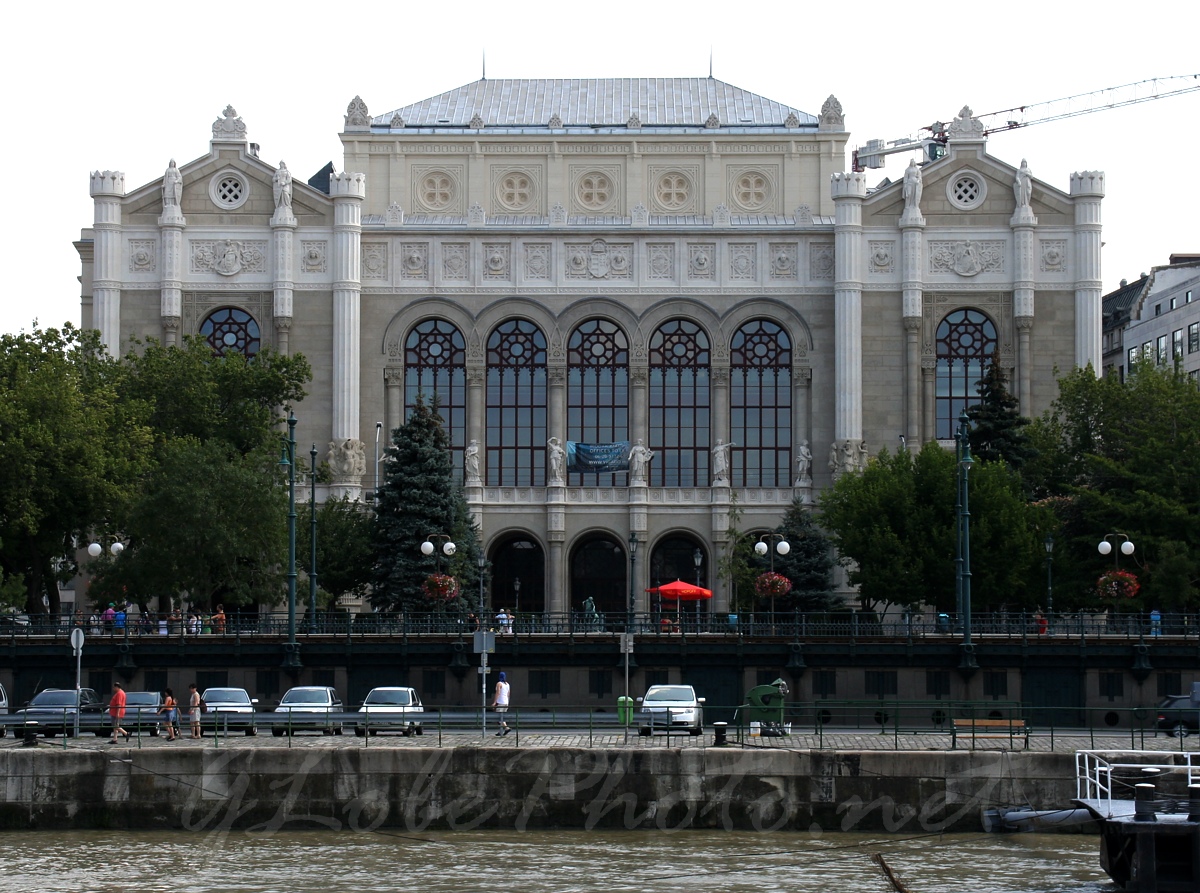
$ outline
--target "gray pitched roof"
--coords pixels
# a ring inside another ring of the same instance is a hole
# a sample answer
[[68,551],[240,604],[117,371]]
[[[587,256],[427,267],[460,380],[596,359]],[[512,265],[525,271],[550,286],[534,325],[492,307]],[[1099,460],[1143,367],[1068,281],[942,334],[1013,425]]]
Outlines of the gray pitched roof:
[[477,114],[488,128],[545,128],[556,114],[564,129],[579,127],[625,127],[636,113],[643,128],[668,127],[703,128],[710,115],[715,114],[722,127],[783,127],[790,114],[795,115],[800,127],[816,127],[817,117],[712,78],[605,78],[597,79],[482,79],[433,97],[374,117],[371,125],[387,129],[397,113],[407,128],[467,128]]

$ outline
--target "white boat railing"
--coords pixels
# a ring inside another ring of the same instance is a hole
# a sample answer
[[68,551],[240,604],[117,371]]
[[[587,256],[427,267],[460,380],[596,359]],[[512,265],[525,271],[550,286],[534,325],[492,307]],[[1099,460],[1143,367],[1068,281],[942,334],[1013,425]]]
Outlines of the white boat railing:
[[1130,751],[1121,753],[1119,759],[1109,759],[1110,751],[1085,751],[1076,751],[1076,798],[1096,805],[1098,810],[1109,817],[1113,816],[1112,801],[1131,802],[1134,798],[1134,786],[1137,782],[1172,774],[1186,773],[1186,785],[1200,784],[1200,752],[1171,753],[1169,762],[1164,759],[1168,754],[1152,751]]

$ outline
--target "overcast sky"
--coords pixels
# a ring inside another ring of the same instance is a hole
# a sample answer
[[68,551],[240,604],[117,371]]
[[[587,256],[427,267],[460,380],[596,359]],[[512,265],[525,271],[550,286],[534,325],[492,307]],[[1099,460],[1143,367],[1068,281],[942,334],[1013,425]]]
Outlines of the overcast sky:
[[[486,2],[420,3],[408,2],[181,4],[115,1],[102,4],[24,2],[4,15],[9,40],[0,67],[8,122],[0,154],[17,190],[3,214],[3,242],[10,269],[0,307],[0,332],[79,323],[79,263],[72,243],[93,220],[88,173],[95,169],[123,170],[130,191],[160,176],[171,157],[182,164],[207,153],[212,122],[232,103],[270,164],[285,160],[298,179],[306,179],[330,161],[342,169],[339,133],[348,101],[359,93],[375,115],[479,79],[485,50],[488,77],[554,78],[707,76],[711,49],[713,77],[816,115],[831,92],[842,102],[853,147],[873,138],[897,140],[970,105],[977,115],[1153,78],[1200,73],[1200,5],[1193,0],[1148,0],[1121,8],[1057,2],[982,4],[872,2],[809,4],[798,2]],[[1066,192],[1072,170],[1105,170],[1103,278],[1106,293],[1177,252],[1200,252],[1200,183],[1194,173],[1200,134],[1199,92],[993,135],[987,150],[1014,165],[1026,157],[1036,178]],[[869,185],[899,177],[909,156],[897,155],[885,170],[868,171]]]

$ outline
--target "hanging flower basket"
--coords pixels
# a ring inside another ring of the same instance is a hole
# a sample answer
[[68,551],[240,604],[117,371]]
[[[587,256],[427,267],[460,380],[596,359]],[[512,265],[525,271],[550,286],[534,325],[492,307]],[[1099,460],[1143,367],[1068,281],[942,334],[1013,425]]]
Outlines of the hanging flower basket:
[[792,583],[787,577],[775,572],[767,572],[758,576],[755,581],[755,592],[761,598],[782,597],[792,590]]
[[450,601],[457,597],[459,590],[457,580],[451,575],[434,573],[428,576],[423,584],[423,590],[427,599],[434,602],[445,602]]
[[1098,578],[1096,586],[1097,593],[1101,598],[1118,600],[1135,598],[1140,589],[1140,584],[1135,574],[1124,570],[1114,570],[1104,574]]

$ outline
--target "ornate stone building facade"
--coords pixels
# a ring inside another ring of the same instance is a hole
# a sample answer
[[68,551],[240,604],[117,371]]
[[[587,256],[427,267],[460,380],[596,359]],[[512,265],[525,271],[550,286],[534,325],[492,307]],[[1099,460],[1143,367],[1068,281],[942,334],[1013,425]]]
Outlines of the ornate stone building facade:
[[[796,495],[809,502],[838,475],[860,469],[877,447],[946,439],[992,352],[997,350],[1025,414],[1037,414],[1055,397],[1053,369],[1100,362],[1100,172],[1075,173],[1063,191],[987,154],[982,126],[966,107],[950,126],[946,155],[877,188],[844,167],[848,135],[841,106],[831,95],[815,116],[712,79],[483,80],[375,117],[357,96],[345,116],[343,169],[302,184],[262,159],[232,107],[215,122],[208,153],[131,192],[118,171],[92,174],[95,222],[77,244],[83,261],[82,317],[115,351],[133,336],[203,333],[218,349],[252,351],[265,344],[306,354],[316,371],[310,395],[298,409],[300,440],[327,443],[336,493],[360,494],[372,487],[375,431],[394,429],[418,396],[437,397],[494,572],[490,604],[526,612],[577,609],[589,595],[606,612],[657,607],[645,590],[678,578],[713,586],[712,611],[726,609],[730,596],[715,573],[735,510],[742,530],[769,530]],[[566,462],[567,445],[625,443],[634,456],[629,470],[577,473]]]

